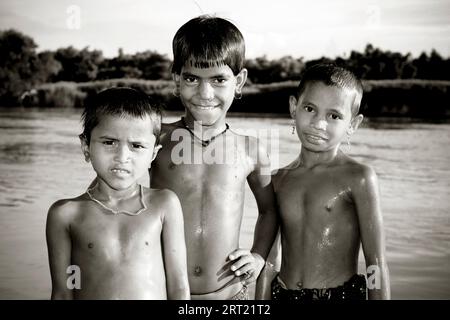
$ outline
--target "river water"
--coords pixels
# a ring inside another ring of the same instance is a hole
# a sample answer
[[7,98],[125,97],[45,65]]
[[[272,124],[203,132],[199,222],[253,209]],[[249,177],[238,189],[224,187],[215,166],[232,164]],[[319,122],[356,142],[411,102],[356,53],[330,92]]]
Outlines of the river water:
[[[353,135],[348,153],[358,160],[374,167],[379,177],[387,245],[387,256],[390,272],[392,295],[393,299],[450,299],[450,124],[442,124],[373,122],[369,121]],[[48,207],[57,199],[77,196],[83,192],[94,177],[93,169],[84,162],[77,136],[81,131],[80,110],[0,109],[0,299],[47,299],[50,294],[50,279],[45,238],[45,222]],[[278,143],[271,144],[269,149],[274,166],[285,166],[299,154],[300,146],[296,135],[291,135],[290,119],[265,117],[253,118],[231,116],[227,119],[231,128],[256,129],[262,140],[272,137]],[[257,213],[255,202],[247,186],[245,210],[241,234],[241,246],[250,247]],[[172,121],[176,119],[174,115],[168,115],[164,121]]]

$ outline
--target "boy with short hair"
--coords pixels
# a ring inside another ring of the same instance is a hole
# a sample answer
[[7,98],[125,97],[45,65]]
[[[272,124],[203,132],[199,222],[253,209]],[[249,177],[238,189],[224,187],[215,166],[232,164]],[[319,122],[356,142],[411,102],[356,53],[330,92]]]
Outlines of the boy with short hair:
[[[258,277],[276,233],[276,209],[270,173],[270,162],[267,154],[256,138],[238,134],[226,124],[226,115],[235,97],[240,98],[247,76],[247,70],[243,68],[245,49],[244,40],[239,30],[227,20],[215,17],[201,16],[189,21],[180,28],[173,39],[174,61],[172,71],[176,87],[174,94],[179,97],[185,108],[185,116],[175,123],[163,125],[161,142],[163,147],[155,161],[151,173],[151,183],[153,187],[171,189],[179,196],[183,210],[187,250],[188,273],[192,299],[248,299],[247,285]],[[238,248],[243,209],[245,184],[246,179],[258,203],[259,215],[255,229],[254,242],[251,251]]]
[[301,151],[299,157],[274,175],[273,180],[281,217],[280,229],[281,239],[281,270],[272,282],[272,300],[302,300],[325,299],[333,300],[366,299],[366,280],[364,275],[357,275],[360,243],[362,243],[368,274],[368,299],[388,299],[390,295],[389,277],[385,254],[385,243],[376,172],[370,167],[354,160],[340,150],[341,143],[349,140],[364,118],[359,112],[363,92],[361,82],[349,71],[331,64],[320,64],[312,67],[306,71],[299,85],[296,96],[290,96],[290,110],[301,144]]
[[[181,206],[176,195],[170,190],[147,189],[137,183],[137,179],[145,175],[160,147],[161,112],[153,106],[145,94],[130,88],[113,88],[102,91],[86,104],[83,115],[84,130],[80,137],[82,148],[86,161],[90,161],[97,174],[95,185],[77,198],[60,200],[53,204],[49,210],[47,220],[47,241],[52,282],[52,299],[189,299],[189,290],[186,269],[186,254]],[[67,272],[71,270],[80,273],[73,278],[80,283],[71,283]]]

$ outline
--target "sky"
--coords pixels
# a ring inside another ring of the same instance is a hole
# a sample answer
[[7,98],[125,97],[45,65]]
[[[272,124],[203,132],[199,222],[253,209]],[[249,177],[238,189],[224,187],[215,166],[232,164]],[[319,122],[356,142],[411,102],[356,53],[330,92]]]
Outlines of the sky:
[[178,28],[190,19],[201,14],[213,14],[230,20],[240,29],[245,38],[247,59],[266,55],[270,60],[286,56],[310,59],[348,55],[352,50],[363,51],[368,42],[379,48],[417,56],[422,52],[430,52],[434,48],[444,57],[450,57],[450,0],[277,0],[127,0],[0,0],[0,31],[13,28],[33,38],[38,46],[38,51],[70,46],[80,49],[87,47],[101,50],[106,58],[116,56],[120,47],[126,53],[131,53],[153,50],[172,58],[171,41]]

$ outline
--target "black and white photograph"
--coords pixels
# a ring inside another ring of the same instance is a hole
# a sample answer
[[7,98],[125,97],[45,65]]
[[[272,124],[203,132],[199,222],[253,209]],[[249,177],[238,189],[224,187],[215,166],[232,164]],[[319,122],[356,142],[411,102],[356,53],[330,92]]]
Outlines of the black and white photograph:
[[[44,0],[5,0],[0,2],[0,300],[246,300],[247,314],[270,315],[271,300],[291,301],[294,305],[316,300],[450,300],[450,0],[397,0],[279,0],[165,0]],[[214,309],[197,309],[185,301],[177,314],[214,318]],[[243,314],[244,310],[231,303],[222,313]]]

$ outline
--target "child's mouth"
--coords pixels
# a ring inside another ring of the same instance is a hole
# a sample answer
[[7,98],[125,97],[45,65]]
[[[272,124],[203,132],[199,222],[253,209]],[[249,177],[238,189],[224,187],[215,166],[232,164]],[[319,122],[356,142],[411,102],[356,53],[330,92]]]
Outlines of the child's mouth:
[[212,110],[218,106],[212,105],[214,106],[208,105],[209,106],[199,105],[194,105],[197,109],[204,110]]
[[327,139],[326,137],[319,135],[306,133],[304,136],[305,136],[306,140],[307,140],[312,143],[320,143],[326,141]]
[[123,174],[130,174],[130,171],[126,169],[120,168],[115,168],[111,169],[112,172],[116,174],[122,175]]

